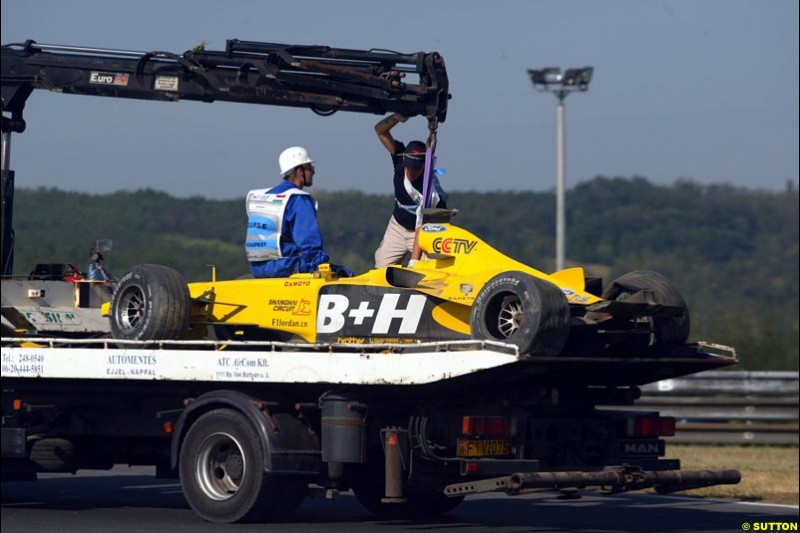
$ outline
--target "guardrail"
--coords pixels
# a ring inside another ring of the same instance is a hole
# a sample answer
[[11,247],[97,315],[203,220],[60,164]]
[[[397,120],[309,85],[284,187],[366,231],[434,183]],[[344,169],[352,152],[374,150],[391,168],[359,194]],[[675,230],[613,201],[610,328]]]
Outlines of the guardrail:
[[635,408],[658,410],[663,416],[674,416],[677,420],[676,436],[667,438],[667,442],[685,443],[764,444],[798,445],[800,409],[798,405],[798,372],[707,371],[692,375],[653,383],[642,387],[642,396],[635,404]]

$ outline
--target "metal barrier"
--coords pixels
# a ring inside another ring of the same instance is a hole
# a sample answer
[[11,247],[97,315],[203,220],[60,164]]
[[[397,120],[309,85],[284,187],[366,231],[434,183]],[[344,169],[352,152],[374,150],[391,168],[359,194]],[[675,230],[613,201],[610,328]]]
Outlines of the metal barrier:
[[677,431],[674,437],[666,438],[667,442],[684,443],[761,444],[799,445],[798,372],[706,371],[693,375],[653,383],[642,387],[642,396],[635,404],[635,408],[657,410],[664,416],[674,416],[677,420]]

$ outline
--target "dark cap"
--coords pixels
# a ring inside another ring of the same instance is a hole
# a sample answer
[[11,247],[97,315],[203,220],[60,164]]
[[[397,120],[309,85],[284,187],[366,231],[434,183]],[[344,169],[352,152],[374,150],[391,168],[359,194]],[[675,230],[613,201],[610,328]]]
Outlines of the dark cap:
[[426,145],[420,141],[411,141],[406,148],[403,159],[403,167],[415,170],[424,168],[425,159]]

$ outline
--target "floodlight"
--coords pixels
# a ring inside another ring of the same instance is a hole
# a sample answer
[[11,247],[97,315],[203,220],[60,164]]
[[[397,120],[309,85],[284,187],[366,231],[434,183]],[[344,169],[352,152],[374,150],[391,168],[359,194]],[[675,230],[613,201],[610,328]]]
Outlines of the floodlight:
[[562,270],[565,266],[565,118],[565,110],[564,99],[572,92],[587,92],[593,73],[593,67],[573,68],[568,69],[562,74],[561,68],[551,67],[540,69],[529,69],[528,73],[535,89],[540,92],[552,92],[558,98],[557,117],[557,189],[556,198],[557,202],[556,211],[556,270]]

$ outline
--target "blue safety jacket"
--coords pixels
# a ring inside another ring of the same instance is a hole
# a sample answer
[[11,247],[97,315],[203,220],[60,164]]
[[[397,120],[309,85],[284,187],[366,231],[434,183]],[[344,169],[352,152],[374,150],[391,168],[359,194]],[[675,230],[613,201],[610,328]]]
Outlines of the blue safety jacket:
[[254,251],[256,246],[264,246],[264,240],[258,237],[257,233],[265,230],[263,218],[248,212],[248,232],[245,243],[252,274],[256,277],[287,277],[296,273],[314,273],[320,264],[329,262],[329,255],[323,250],[323,241],[318,225],[316,214],[316,204],[312,196],[306,193],[299,194],[299,189],[288,180],[265,192],[271,195],[279,195],[296,188],[295,194],[287,195],[285,207],[282,212],[282,221],[276,226],[280,226],[280,237],[276,241],[280,249],[280,257],[274,254],[275,259],[261,260],[251,260],[260,257]]

